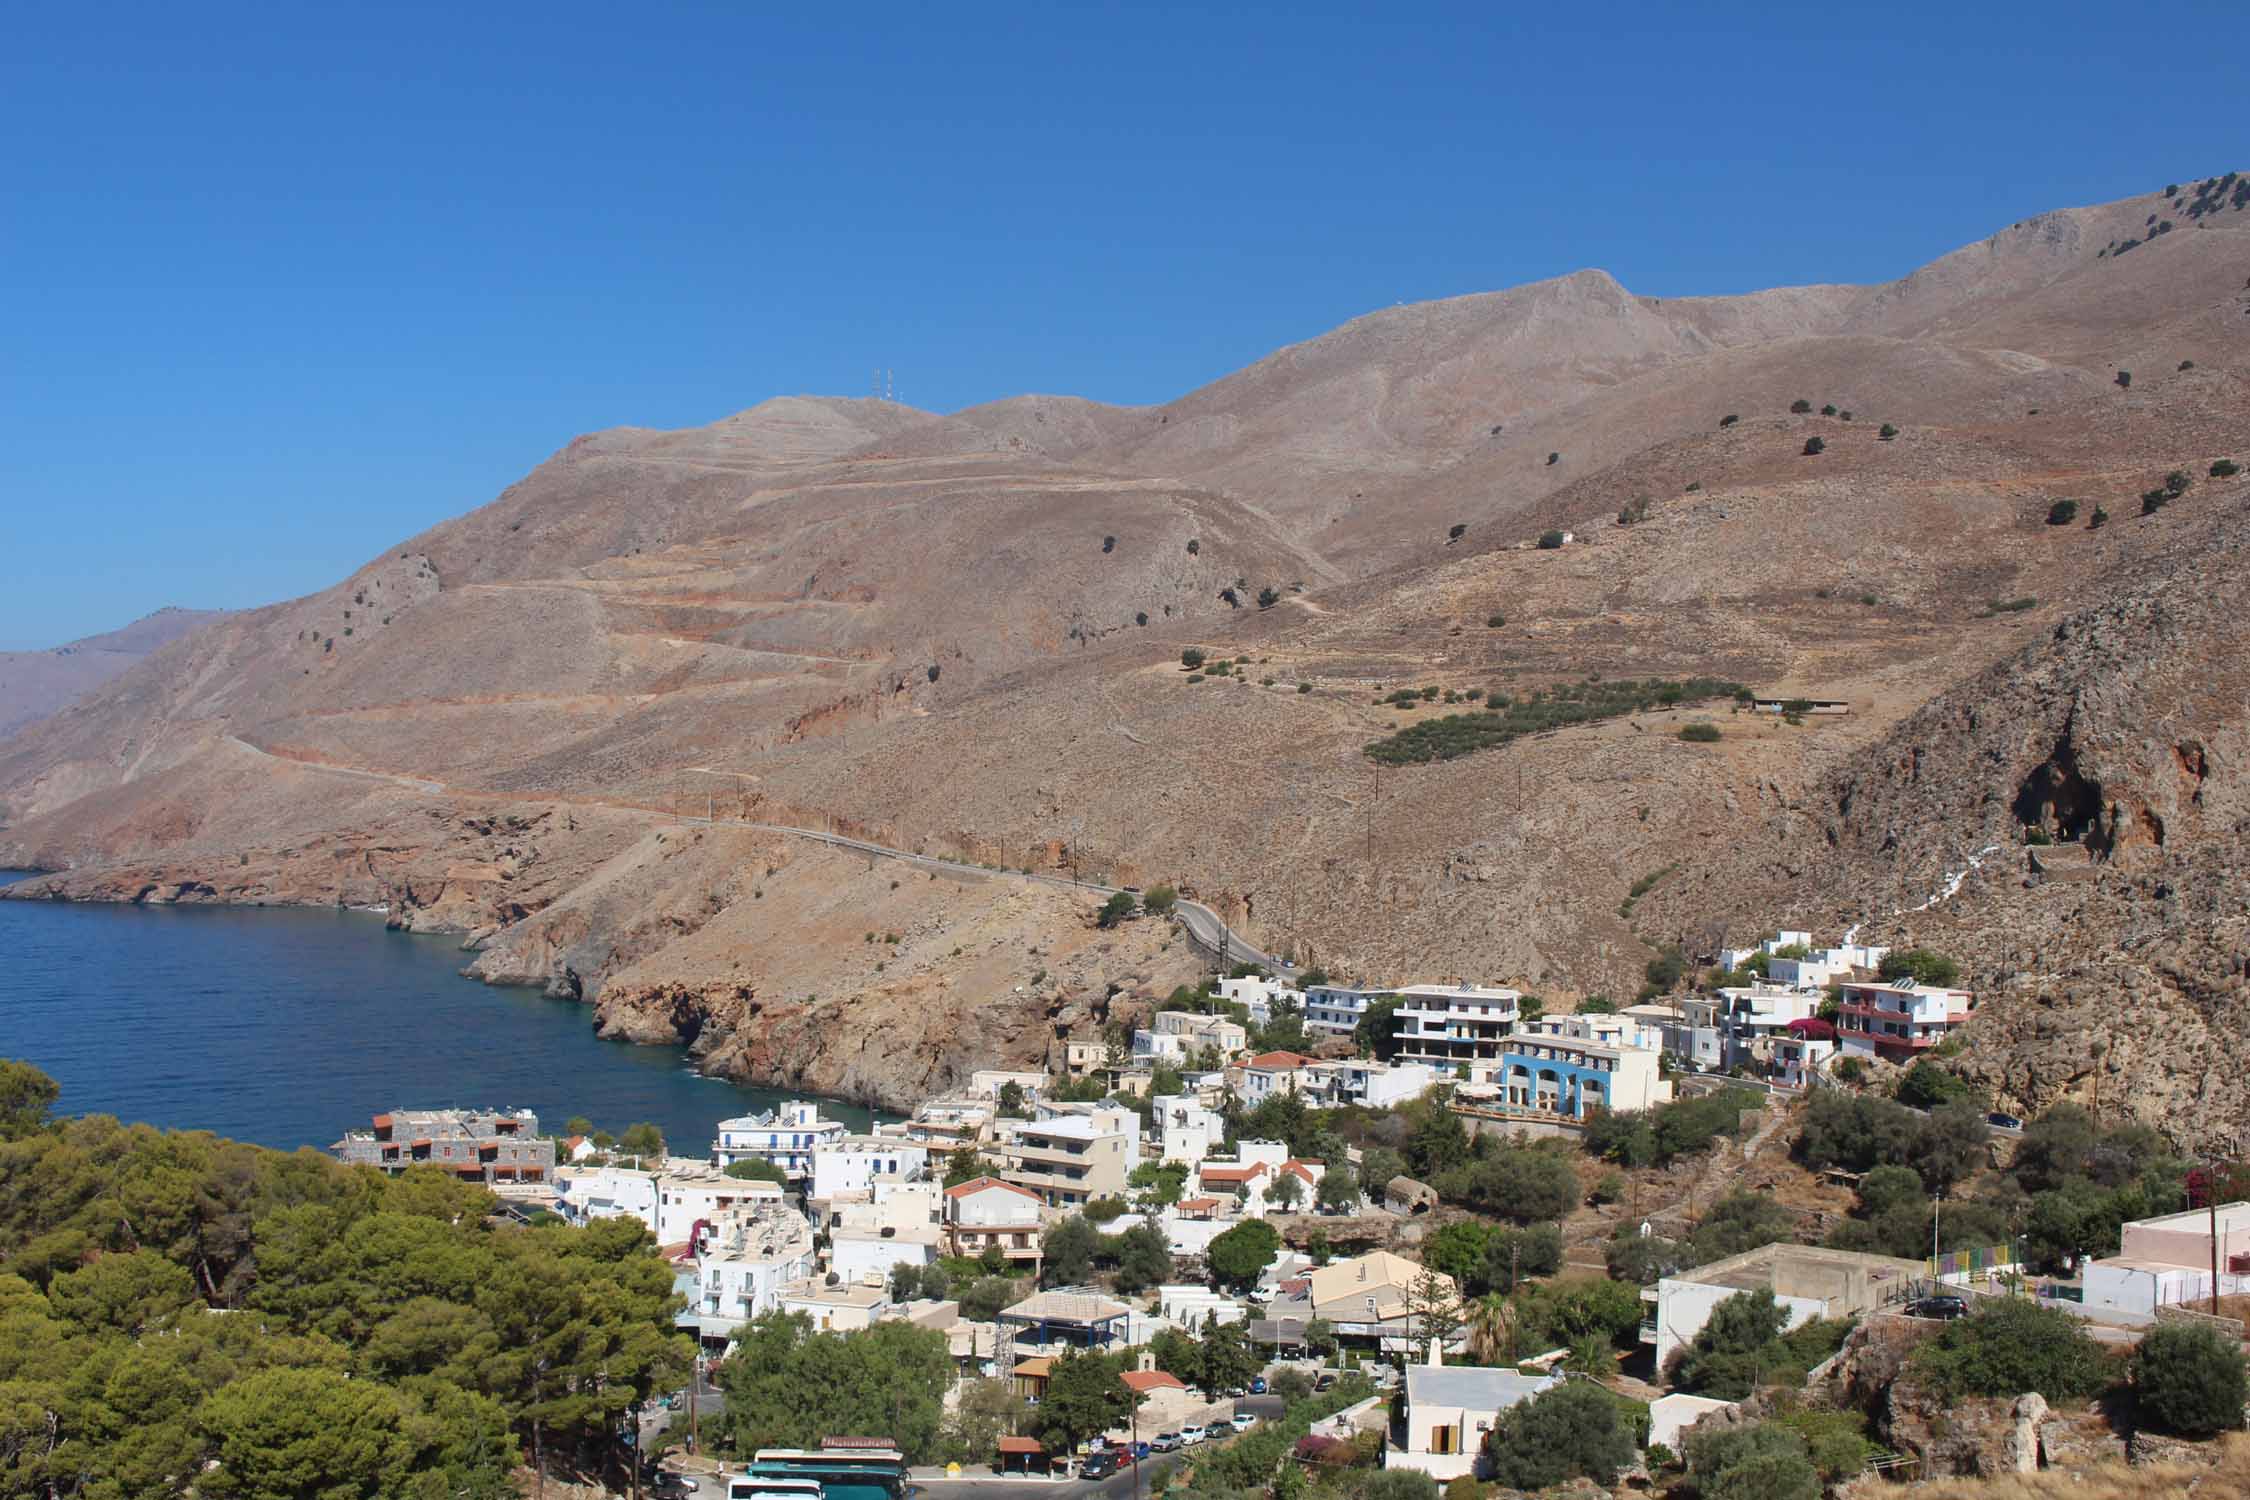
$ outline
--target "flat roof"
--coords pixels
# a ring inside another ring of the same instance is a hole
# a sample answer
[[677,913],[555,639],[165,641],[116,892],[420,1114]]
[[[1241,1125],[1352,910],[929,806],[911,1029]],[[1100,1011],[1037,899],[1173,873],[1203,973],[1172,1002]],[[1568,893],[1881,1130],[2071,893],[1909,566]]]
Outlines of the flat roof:
[[1559,1377],[1548,1375],[1525,1375],[1513,1370],[1486,1367],[1411,1365],[1405,1375],[1408,1402],[1477,1410],[1503,1410],[1561,1383]]
[[[2123,1227],[2186,1231],[2209,1237],[2213,1210],[2198,1208],[2130,1222]],[[2221,1233],[2229,1233],[2250,1228],[2250,1200],[2219,1205],[2215,1211]]]
[[1120,1302],[1087,1289],[1062,1289],[1041,1292],[1000,1312],[1000,1318],[1017,1321],[1091,1324],[1130,1316],[1130,1308]]
[[1785,1261],[1803,1265],[1821,1265],[1914,1275],[1926,1274],[1925,1262],[1778,1241],[1704,1266],[1691,1268],[1663,1280],[1753,1290],[1770,1286],[1775,1269]]

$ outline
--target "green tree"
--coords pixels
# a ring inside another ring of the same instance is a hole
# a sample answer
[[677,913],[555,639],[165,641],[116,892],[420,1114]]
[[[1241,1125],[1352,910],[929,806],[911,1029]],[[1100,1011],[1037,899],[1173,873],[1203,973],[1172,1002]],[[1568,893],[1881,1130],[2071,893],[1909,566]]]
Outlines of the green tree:
[[1274,1228],[1262,1219],[1250,1219],[1230,1228],[1213,1239],[1207,1250],[1207,1263],[1214,1279],[1224,1288],[1244,1293],[1255,1285],[1266,1267],[1273,1262],[1280,1248],[1280,1238]]
[[1284,1212],[1293,1212],[1304,1196],[1303,1182],[1293,1173],[1285,1172],[1280,1174],[1267,1193],[1268,1198]]
[[723,1169],[723,1175],[737,1180],[770,1182],[786,1184],[788,1180],[786,1172],[777,1165],[764,1159],[752,1158],[731,1163]]
[[1787,1321],[1787,1312],[1778,1304],[1769,1288],[1742,1291],[1717,1304],[1690,1344],[1676,1355],[1677,1368],[1671,1379],[1681,1390],[1725,1400],[1743,1400],[1757,1387],[1761,1373],[1770,1372],[1779,1361],[1779,1337]]
[[2111,1384],[2115,1375],[2101,1345],[2090,1337],[2074,1316],[2026,1300],[1990,1299],[1970,1317],[1947,1324],[1937,1337],[1917,1347],[1910,1363],[1941,1395],[1949,1399],[1964,1395],[2000,1396],[2035,1391],[2053,1401],[2091,1397]]
[[1703,1500],[1818,1500],[1822,1493],[1820,1478],[1803,1437],[1786,1426],[1771,1422],[1701,1433],[1688,1437],[1686,1457],[1690,1476]]
[[1216,1396],[1229,1390],[1245,1387],[1264,1368],[1265,1358],[1250,1342],[1247,1328],[1241,1324],[1219,1325],[1214,1320],[1207,1323],[1199,1348],[1199,1383],[1207,1396]]
[[1053,1364],[1036,1416],[1039,1434],[1051,1451],[1072,1451],[1084,1440],[1127,1422],[1138,1401],[1120,1379],[1121,1367],[1119,1359],[1093,1351],[1068,1351]]
[[880,1433],[892,1438],[913,1464],[930,1462],[940,1445],[944,1393],[951,1383],[951,1356],[942,1333],[894,1319],[857,1333],[814,1332],[804,1315],[771,1312],[741,1329],[735,1352],[719,1369],[719,1383],[726,1397],[722,1428],[730,1448],[741,1454],[763,1447],[816,1447],[824,1434]]
[[1045,1231],[1041,1244],[1041,1281],[1048,1286],[1083,1284],[1092,1278],[1097,1254],[1102,1250],[1102,1236],[1081,1216],[1074,1214],[1064,1218]]
[[1396,1026],[1396,1013],[1401,1003],[1397,996],[1384,996],[1370,1000],[1355,1024],[1354,1043],[1364,1053],[1385,1062],[1395,1059],[1400,1046]]
[[1114,1278],[1116,1290],[1129,1294],[1162,1284],[1172,1275],[1173,1260],[1167,1239],[1162,1232],[1145,1223],[1128,1229],[1112,1241],[1112,1250],[1116,1263]]
[[1502,1412],[1485,1441],[1485,1452],[1500,1483],[1519,1489],[1543,1489],[1582,1476],[1606,1487],[1634,1459],[1637,1447],[1618,1404],[1601,1386],[1571,1380]]
[[2244,1427],[2244,1404],[2250,1397],[2246,1387],[2244,1358],[2240,1344],[2209,1327],[2161,1322],[2144,1335],[2133,1360],[2133,1384],[2142,1414],[2173,1433],[2192,1438],[2206,1438]]
[[964,1146],[955,1149],[947,1155],[943,1186],[949,1188],[993,1174],[991,1164],[984,1160],[973,1147]]
[[242,1500],[293,1500],[312,1495],[325,1500],[372,1500],[409,1493],[415,1446],[404,1433],[408,1410],[397,1392],[326,1369],[269,1369],[228,1384],[204,1401],[196,1414],[218,1466],[196,1478],[199,1492]]
[[656,1125],[646,1122],[639,1122],[630,1126],[619,1139],[619,1149],[626,1153],[661,1162],[666,1154],[664,1138]]
[[82,1268],[54,1278],[48,1289],[48,1300],[57,1316],[89,1333],[113,1331],[136,1337],[169,1323],[197,1300],[190,1273],[154,1251],[141,1250],[105,1255]]
[[1141,903],[1144,910],[1155,916],[1168,916],[1177,904],[1178,896],[1176,889],[1170,884],[1160,883],[1149,888],[1142,894]]
[[1023,1423],[1029,1410],[1023,1398],[1015,1393],[1006,1379],[998,1378],[972,1380],[963,1385],[957,1405],[941,1439],[941,1450],[967,1463],[991,1463],[996,1459],[998,1437],[1014,1433]]
[[1924,1058],[1916,1062],[1900,1079],[1895,1094],[1899,1102],[1913,1108],[1932,1109],[1951,1100],[1973,1098],[1975,1090],[1967,1081],[1948,1071],[1930,1059]]
[[968,1321],[991,1322],[1000,1310],[1023,1299],[1024,1283],[1016,1278],[988,1273],[961,1290],[956,1300],[961,1317]]
[[1112,894],[1103,905],[1098,916],[1098,926],[1106,929],[1114,927],[1133,914],[1137,906],[1135,898],[1127,892],[1119,891]]
[[1881,978],[1888,981],[1908,980],[1915,984],[1945,987],[1953,986],[1958,980],[1958,965],[1951,958],[1926,949],[1915,948],[1891,951],[1881,961],[1877,970]]
[[43,1128],[60,1093],[60,1087],[54,1079],[28,1063],[0,1058],[0,1140],[19,1139]]
[[1339,1163],[1325,1169],[1314,1194],[1318,1205],[1323,1211],[1334,1213],[1349,1213],[1359,1207],[1361,1192],[1359,1180],[1350,1167]]

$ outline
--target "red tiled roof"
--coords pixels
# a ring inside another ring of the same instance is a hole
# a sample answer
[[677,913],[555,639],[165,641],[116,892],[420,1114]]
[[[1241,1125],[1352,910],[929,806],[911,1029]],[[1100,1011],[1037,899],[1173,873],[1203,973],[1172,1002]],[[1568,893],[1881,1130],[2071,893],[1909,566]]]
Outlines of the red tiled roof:
[[1135,1371],[1122,1372],[1120,1379],[1135,1393],[1144,1395],[1160,1389],[1171,1389],[1186,1390],[1185,1384],[1175,1376],[1161,1370]]
[[1246,1167],[1203,1167],[1198,1175],[1205,1182],[1224,1182],[1245,1183],[1268,1170],[1265,1163],[1259,1162]]
[[988,1176],[983,1176],[944,1190],[946,1197],[958,1199],[989,1188],[1000,1188],[1039,1201],[1039,1195],[1018,1185]]
[[1276,1050],[1253,1056],[1247,1064],[1248,1068],[1272,1071],[1287,1071],[1309,1066],[1314,1059],[1290,1051]]
[[1182,1200],[1176,1206],[1180,1211],[1187,1212],[1213,1210],[1221,1206],[1221,1199],[1210,1196],[1201,1196]]
[[389,1129],[393,1123],[391,1115],[387,1113],[373,1115],[373,1125],[377,1130]]
[[997,1440],[998,1452],[1037,1456],[1044,1454],[1044,1446],[1035,1438],[1025,1436],[1001,1435]]

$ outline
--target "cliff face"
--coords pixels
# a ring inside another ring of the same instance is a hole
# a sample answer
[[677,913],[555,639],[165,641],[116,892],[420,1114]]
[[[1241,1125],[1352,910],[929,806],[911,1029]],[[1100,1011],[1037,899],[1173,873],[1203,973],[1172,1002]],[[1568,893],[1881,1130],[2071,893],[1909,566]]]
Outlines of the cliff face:
[[[1856,924],[1869,939],[1928,945],[1957,956],[1980,1000],[1958,1067],[2006,1106],[2029,1113],[2068,1096],[2182,1136],[2229,1139],[2250,1117],[2250,868],[2241,855],[2250,832],[2250,499],[2225,490],[2173,545],[2114,577],[2103,599],[2062,618],[2041,638],[1927,704],[1817,784],[1709,873],[1704,886],[1735,890],[1743,917],[1831,931]],[[1652,892],[1648,905],[1685,914],[1688,890]]]

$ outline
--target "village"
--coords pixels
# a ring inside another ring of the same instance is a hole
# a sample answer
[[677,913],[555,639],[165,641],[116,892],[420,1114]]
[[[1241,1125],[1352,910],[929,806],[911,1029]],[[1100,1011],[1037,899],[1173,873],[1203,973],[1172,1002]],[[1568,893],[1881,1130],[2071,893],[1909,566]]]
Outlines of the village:
[[[2250,1203],[2204,1200],[2116,1224],[2115,1244],[2041,1249],[1946,1191],[2007,1158],[2026,1138],[2025,1122],[1932,1093],[1948,1040],[1976,1008],[1942,959],[1779,932],[1663,997],[1552,1012],[1518,989],[1458,982],[1357,987],[1249,968],[1178,993],[1125,1034],[1065,1040],[1055,1072],[987,1070],[903,1118],[856,1131],[805,1099],[725,1122],[695,1156],[655,1141],[546,1134],[528,1111],[394,1110],[336,1144],[338,1157],[396,1173],[422,1163],[488,1186],[514,1214],[640,1221],[673,1266],[682,1327],[701,1349],[695,1384],[646,1420],[639,1440],[670,1447],[690,1487],[715,1369],[761,1317],[793,1314],[807,1331],[857,1338],[897,1322],[942,1335],[951,1367],[947,1403],[992,1406],[988,1452],[917,1476],[935,1485],[1016,1475],[1101,1482],[1293,1416],[1288,1453],[1299,1462],[1413,1471],[1438,1484],[1505,1478],[1508,1414],[1574,1388],[1600,1391],[1627,1444],[1616,1470],[1655,1476],[1704,1438],[1767,1412],[1758,1375],[1715,1377],[1744,1318],[1764,1319],[1753,1354],[1812,1382],[1838,1366],[1847,1330],[1886,1322],[1925,1337],[2003,1299],[2060,1312],[2105,1347],[2131,1347],[2149,1328],[2187,1318],[2239,1341],[2250,1280]],[[1886,1159],[1806,1143],[1865,1099],[1941,1139]],[[1773,1200],[1791,1154],[1791,1170],[1849,1206],[1832,1212]],[[1062,1396],[1094,1355],[1113,1402]],[[1868,1440],[1851,1461],[1875,1469],[1918,1461]]]

